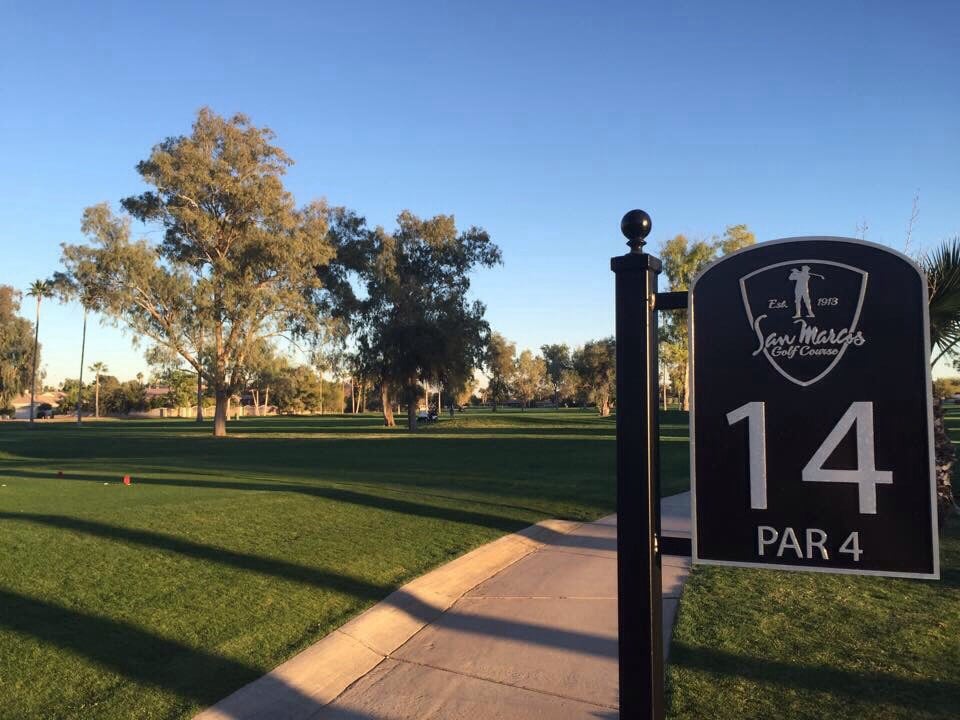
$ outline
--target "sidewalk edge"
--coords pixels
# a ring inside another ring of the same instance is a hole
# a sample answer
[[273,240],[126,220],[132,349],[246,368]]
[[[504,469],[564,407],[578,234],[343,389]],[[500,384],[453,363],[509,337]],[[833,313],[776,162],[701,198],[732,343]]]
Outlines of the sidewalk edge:
[[481,583],[549,543],[551,537],[568,534],[581,526],[583,522],[548,519],[479,547],[413,580],[273,670],[196,715],[194,720],[247,720],[282,716],[286,718],[309,717],[322,706],[330,703],[351,685],[370,671],[424,627],[435,620],[464,595]]

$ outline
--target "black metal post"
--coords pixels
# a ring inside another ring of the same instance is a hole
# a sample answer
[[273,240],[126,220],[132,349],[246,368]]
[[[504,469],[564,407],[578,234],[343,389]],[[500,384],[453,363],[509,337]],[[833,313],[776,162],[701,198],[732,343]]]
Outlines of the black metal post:
[[620,227],[631,249],[631,253],[611,259],[611,268],[616,277],[616,343],[617,513],[620,720],[662,720],[664,716],[664,672],[663,665],[661,565],[657,544],[660,533],[659,493],[657,328],[654,302],[661,265],[658,258],[643,252],[646,237],[652,227],[649,216],[641,210],[633,210],[624,216]]

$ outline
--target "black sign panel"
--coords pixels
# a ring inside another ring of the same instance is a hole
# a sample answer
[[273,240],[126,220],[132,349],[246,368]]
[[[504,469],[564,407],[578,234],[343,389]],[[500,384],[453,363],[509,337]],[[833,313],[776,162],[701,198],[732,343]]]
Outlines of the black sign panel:
[[928,578],[940,577],[935,504],[926,280],[914,262],[888,248],[844,238],[797,238],[763,243],[726,257],[710,266],[696,279],[690,293],[692,409],[691,428],[694,562]]

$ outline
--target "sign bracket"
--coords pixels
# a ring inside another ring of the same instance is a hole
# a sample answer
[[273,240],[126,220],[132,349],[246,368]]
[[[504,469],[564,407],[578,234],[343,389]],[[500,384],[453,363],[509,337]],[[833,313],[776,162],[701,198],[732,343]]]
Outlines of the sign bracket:
[[673,291],[669,292],[659,292],[654,294],[654,309],[659,310],[670,310],[687,309],[689,300],[689,293],[686,291]]

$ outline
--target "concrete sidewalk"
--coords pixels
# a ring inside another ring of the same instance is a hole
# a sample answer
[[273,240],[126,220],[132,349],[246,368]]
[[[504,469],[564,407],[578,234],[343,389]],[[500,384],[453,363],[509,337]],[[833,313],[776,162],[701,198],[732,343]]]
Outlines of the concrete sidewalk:
[[[414,581],[285,664],[198,716],[204,720],[268,718],[313,718],[335,720],[446,720],[474,718],[485,720],[559,720],[617,718],[616,517],[611,516],[590,524],[549,521],[491,543]],[[668,647],[680,592],[689,571],[689,558],[663,558],[664,638]],[[690,499],[687,493],[662,501],[663,534],[690,536]]]

